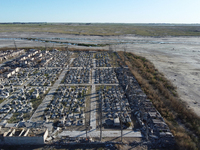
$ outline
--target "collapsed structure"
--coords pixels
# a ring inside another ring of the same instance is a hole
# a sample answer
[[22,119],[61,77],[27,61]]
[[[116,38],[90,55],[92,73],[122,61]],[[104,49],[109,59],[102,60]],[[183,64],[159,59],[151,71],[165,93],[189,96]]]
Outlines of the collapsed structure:
[[162,147],[169,147],[174,145],[175,143],[174,137],[171,132],[169,128],[160,114],[153,105],[151,101],[147,99],[146,95],[142,90],[139,85],[137,81],[131,73],[129,69],[127,68],[118,68],[116,71],[118,79],[121,85],[125,91],[131,108],[132,112],[137,119],[137,120],[141,127],[141,130],[146,137],[146,139],[150,140],[155,146],[156,148],[156,145],[160,145]]
[[[92,136],[96,137],[100,135],[100,132],[96,130],[98,122],[96,114],[100,116],[101,119],[99,127],[102,123],[104,128],[111,128],[116,132],[108,131],[112,135],[120,135],[119,129],[120,125],[126,133],[131,137],[137,133],[132,129],[133,125],[133,116],[135,116],[137,122],[140,126],[140,130],[136,136],[142,137],[142,135],[154,145],[159,145],[162,147],[173,146],[174,142],[174,138],[163,118],[148,99],[140,87],[137,81],[127,67],[115,67],[111,65],[110,53],[104,52],[78,52],[78,57],[70,59],[69,51],[63,52],[54,50],[50,52],[37,50],[32,49],[26,53],[6,63],[0,70],[2,73],[0,77],[0,98],[5,102],[0,105],[0,119],[1,133],[0,144],[12,145],[25,144],[44,144],[49,133],[49,139],[56,138],[56,134],[58,130],[74,137],[73,133],[80,136],[86,136],[80,131],[71,132],[65,130],[74,128],[77,126],[84,130],[92,129],[90,131]],[[33,115],[38,113],[42,115],[38,117],[35,115],[41,125],[41,128],[32,127],[27,124],[33,118],[27,114]],[[34,103],[47,93],[41,104]],[[91,95],[89,100],[85,98],[86,93]],[[90,110],[86,112],[87,107],[90,102]],[[100,108],[100,111],[96,111],[96,106]],[[55,120],[59,120],[57,124],[53,123]],[[43,124],[47,124],[49,131]],[[92,95],[97,95],[97,100]],[[12,119],[16,121],[8,123]],[[45,119],[40,123],[42,118]],[[52,93],[48,93],[49,89]]]
[[45,139],[47,138],[48,134],[48,129],[36,129],[18,128],[0,128],[0,144],[3,145],[41,145],[45,144]]

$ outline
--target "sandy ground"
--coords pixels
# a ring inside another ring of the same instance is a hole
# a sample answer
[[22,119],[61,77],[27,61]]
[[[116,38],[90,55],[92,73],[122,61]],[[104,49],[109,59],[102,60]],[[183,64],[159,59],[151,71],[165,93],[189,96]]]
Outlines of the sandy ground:
[[[87,36],[83,36],[69,35],[53,33],[19,33],[15,32],[11,33],[0,33],[0,47],[14,47],[13,39],[1,39],[4,38],[25,38],[29,37],[34,38],[65,38],[59,41],[64,41],[78,43],[91,43],[95,44],[108,43],[117,44],[115,43],[120,43],[119,45],[113,46],[114,50],[123,50],[125,46],[127,50],[134,53],[145,57],[154,63],[155,67],[165,75],[168,79],[172,81],[175,86],[177,86],[178,93],[183,101],[187,102],[188,107],[192,108],[200,117],[200,80],[200,42],[199,37],[167,37],[163,38],[143,37],[137,37],[129,35],[123,36]],[[18,48],[19,47],[45,46],[45,43],[15,39]],[[52,43],[46,43],[47,46],[52,47],[53,45]],[[101,49],[108,49],[108,47],[98,48]],[[61,46],[61,44],[53,44],[56,46]],[[76,47],[78,48],[87,48],[85,47]],[[96,47],[91,49],[97,49]],[[77,46],[70,46],[75,47]]]
[[152,44],[149,44],[145,45],[129,45],[128,47],[128,51],[134,52],[134,53],[145,57],[151,61],[159,71],[163,73],[168,79],[172,81],[173,84],[177,87],[178,93],[183,101],[187,102],[188,106],[188,107],[192,108],[200,117],[200,98],[199,100],[200,95],[199,90],[200,92],[200,79],[199,81],[200,73],[200,45],[186,44],[158,44],[154,45]]

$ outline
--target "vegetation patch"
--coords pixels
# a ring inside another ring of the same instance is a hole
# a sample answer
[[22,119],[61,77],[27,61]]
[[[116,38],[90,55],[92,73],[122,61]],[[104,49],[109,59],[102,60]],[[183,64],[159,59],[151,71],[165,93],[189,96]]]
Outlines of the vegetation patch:
[[19,113],[13,113],[13,115],[8,121],[8,123],[16,123],[20,121],[20,118],[17,117],[21,114]]
[[[51,23],[43,24],[13,24],[9,23],[11,24],[0,24],[0,32],[6,32],[4,31],[13,32],[45,32],[54,33],[71,34],[76,35],[105,36],[122,35],[131,34],[141,36],[163,37],[164,36],[199,36],[200,34],[200,26],[198,25],[173,24],[132,24],[106,23],[102,23],[80,24],[74,24],[76,23],[70,24],[56,24]],[[34,38],[29,38],[29,40],[34,40]],[[49,42],[51,41],[45,40],[43,41],[45,42]]]
[[0,98],[0,104],[5,100],[2,98]]
[[176,89],[171,83],[171,82],[166,79],[163,74],[158,72],[158,71],[150,61],[143,57],[138,56],[132,53],[117,52],[125,63],[129,68],[137,80],[141,87],[148,97],[152,102],[155,107],[161,114],[165,120],[169,127],[171,131],[175,137],[177,145],[176,149],[200,149],[199,136],[200,138],[200,118],[191,110],[187,108],[185,103],[181,101],[176,91]]

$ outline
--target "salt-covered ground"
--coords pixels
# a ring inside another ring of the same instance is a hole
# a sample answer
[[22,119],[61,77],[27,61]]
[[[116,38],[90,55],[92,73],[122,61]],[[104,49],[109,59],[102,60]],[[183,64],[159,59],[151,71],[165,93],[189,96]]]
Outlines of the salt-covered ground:
[[[32,47],[45,46],[45,45],[50,47],[55,46],[67,46],[63,44],[49,43],[43,43],[38,41],[22,40],[18,38],[39,38],[57,41],[77,43],[102,44],[109,43],[114,44],[113,49],[116,50],[123,50],[125,46],[128,52],[129,51],[139,55],[145,57],[151,61],[159,71],[163,73],[168,79],[172,81],[175,86],[177,86],[178,93],[183,101],[187,102],[188,106],[191,108],[200,116],[200,79],[200,42],[199,37],[162,37],[158,38],[150,37],[144,37],[128,35],[122,36],[88,36],[70,35],[55,33],[20,33],[18,32],[8,33],[0,33],[0,48],[5,47],[14,47],[14,40],[16,41],[17,47]],[[99,48],[93,47],[71,46],[69,47],[96,49],[104,49],[108,50],[108,46]],[[11,38],[16,38],[18,39],[9,39]]]

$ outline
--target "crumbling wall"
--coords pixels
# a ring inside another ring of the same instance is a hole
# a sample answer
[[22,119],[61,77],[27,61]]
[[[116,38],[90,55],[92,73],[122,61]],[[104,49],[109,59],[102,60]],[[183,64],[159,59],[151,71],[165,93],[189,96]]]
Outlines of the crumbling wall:
[[146,95],[142,90],[140,86],[134,76],[133,76],[128,68],[118,68],[114,71],[116,71],[117,77],[121,86],[122,86],[125,91],[126,94],[129,101],[130,107],[132,111],[132,113],[136,118],[141,127],[141,131],[146,138],[146,139],[150,141],[153,148],[169,147],[173,147],[175,143],[174,137],[170,131],[170,130],[164,120],[160,114],[153,105],[151,101],[147,99]]

